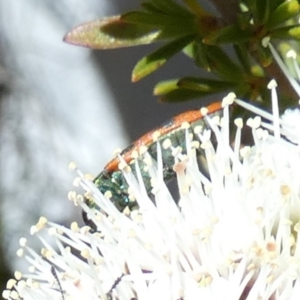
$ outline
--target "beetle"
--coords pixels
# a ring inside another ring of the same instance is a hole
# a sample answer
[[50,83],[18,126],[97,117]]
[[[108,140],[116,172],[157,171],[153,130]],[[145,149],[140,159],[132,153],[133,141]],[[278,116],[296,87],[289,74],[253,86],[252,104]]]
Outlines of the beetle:
[[[195,109],[179,114],[161,126],[147,133],[123,150],[120,154],[122,158],[131,168],[134,175],[135,173],[135,168],[134,164],[135,160],[132,156],[134,152],[139,150],[142,146],[146,146],[149,154],[155,161],[157,154],[157,146],[156,142],[163,144],[165,140],[170,139],[173,147],[181,146],[183,153],[186,151],[185,146],[185,130],[180,126],[185,122],[189,122],[191,132],[195,127],[200,125],[204,129],[208,127],[207,121],[200,109]],[[109,191],[111,195],[110,199],[119,210],[123,211],[125,207],[133,208],[137,204],[129,200],[128,185],[122,171],[119,168],[120,158],[116,157],[109,162],[101,173],[94,179],[94,183],[103,195]],[[163,177],[166,182],[176,177],[173,169],[174,159],[171,149],[162,149],[163,167]],[[151,190],[150,175],[140,166],[146,166],[140,155],[137,159],[139,164],[146,189],[149,195]],[[207,107],[207,113],[211,116],[222,116],[222,102],[215,102]],[[204,155],[204,150],[199,147],[196,154],[200,157]],[[89,206],[93,207],[93,201],[86,200]],[[86,214],[84,218],[86,220]]]

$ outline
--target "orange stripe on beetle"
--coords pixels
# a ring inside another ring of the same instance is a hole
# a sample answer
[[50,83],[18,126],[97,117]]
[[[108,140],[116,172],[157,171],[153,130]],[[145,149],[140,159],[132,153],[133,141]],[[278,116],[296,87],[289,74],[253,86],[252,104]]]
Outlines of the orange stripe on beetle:
[[[168,134],[174,130],[179,128],[184,122],[193,123],[203,118],[205,116],[201,112],[199,108],[195,110],[190,110],[180,114],[174,117],[170,120],[164,123],[162,126],[148,132],[141,137],[132,144],[123,150],[121,153],[122,158],[124,159],[126,163],[130,163],[132,159],[132,155],[133,151],[138,151],[141,146],[148,146],[154,142],[153,137],[154,133],[158,133],[162,137]],[[116,157],[107,164],[104,169],[110,172],[115,171],[119,169],[118,167],[120,162],[119,157]],[[222,102],[216,102],[206,107],[208,113],[206,114],[211,114],[218,111],[222,109]]]
[[[156,140],[162,144],[169,139],[173,148],[180,147],[183,154],[187,151],[186,146],[186,133],[185,128],[181,127],[183,123],[190,123],[189,132],[193,133],[193,130],[199,126],[201,126],[203,130],[209,128],[209,123],[206,121],[205,115],[210,115],[222,116],[223,112],[221,102],[217,102],[208,106],[204,115],[200,109],[187,111],[174,117],[170,121],[165,123],[160,127],[147,133],[121,152],[120,154],[127,164],[132,166],[137,160],[146,191],[150,195],[152,189],[151,180],[151,176],[148,172],[142,156],[133,157],[134,152],[138,152],[141,147],[146,146],[149,154],[155,161],[157,157],[157,149]],[[104,169],[93,181],[102,194],[107,196],[113,203],[119,211],[123,211],[127,206],[130,210],[137,208],[137,203],[132,200],[132,195],[129,195],[129,187],[123,172],[119,168],[120,158],[118,157],[111,160]],[[167,147],[162,147],[163,178],[166,183],[176,177],[174,166],[175,160],[172,149]],[[200,147],[196,149],[197,161],[200,169],[203,165],[202,158],[205,158],[205,151]],[[86,199],[87,204],[91,207],[97,208],[94,202]],[[86,224],[91,226],[86,214],[83,213]],[[214,145],[216,138],[213,134],[211,140]],[[134,166],[131,171],[136,177],[136,170]],[[196,134],[194,139],[199,140]]]

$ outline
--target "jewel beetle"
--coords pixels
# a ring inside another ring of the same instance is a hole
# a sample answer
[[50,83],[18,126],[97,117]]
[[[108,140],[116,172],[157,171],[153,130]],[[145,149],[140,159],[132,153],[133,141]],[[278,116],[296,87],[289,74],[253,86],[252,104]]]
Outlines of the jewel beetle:
[[[135,158],[131,155],[145,145],[148,152],[155,161],[157,154],[157,142],[163,144],[165,140],[169,139],[174,147],[181,146],[183,153],[185,150],[185,131],[181,126],[185,121],[191,125],[189,129],[192,133],[195,126],[200,126],[204,129],[210,128],[204,115],[216,116],[222,116],[222,102],[215,102],[207,107],[207,114],[203,115],[200,109],[191,110],[177,115],[161,126],[145,134],[121,152],[120,155],[123,159],[131,168],[134,175],[135,169],[134,163],[137,158],[140,166],[144,164],[141,157]],[[120,158],[116,157],[109,162],[101,173],[94,179],[94,183],[101,192],[103,194],[110,192],[110,199],[121,212],[127,205],[130,209],[137,204],[129,200],[128,185],[122,171],[119,168]],[[175,177],[175,173],[173,169],[174,161],[174,157],[171,150],[162,148],[163,172],[164,180],[167,182]],[[152,188],[150,180],[150,175],[143,171],[142,175],[146,189],[149,195]],[[204,157],[204,150],[199,147],[197,150],[197,156]],[[88,204],[92,207],[93,203],[87,200]]]

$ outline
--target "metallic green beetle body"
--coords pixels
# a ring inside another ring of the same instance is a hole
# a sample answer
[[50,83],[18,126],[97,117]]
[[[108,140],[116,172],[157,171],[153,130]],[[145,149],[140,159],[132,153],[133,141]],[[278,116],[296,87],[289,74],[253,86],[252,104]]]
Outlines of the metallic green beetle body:
[[[195,127],[200,125],[204,129],[208,127],[207,121],[199,109],[190,111],[180,114],[158,128],[149,132],[121,152],[120,155],[130,167],[135,176],[135,160],[138,160],[139,165],[147,192],[149,195],[152,188],[150,181],[150,175],[144,169],[145,164],[142,157],[138,156],[138,158],[134,159],[132,157],[133,152],[139,150],[142,146],[146,146],[148,152],[154,160],[156,160],[157,154],[157,140],[162,145],[166,139],[170,139],[173,147],[181,146],[182,150],[182,153],[186,153],[185,144],[185,130],[181,128],[182,122],[189,122],[191,133]],[[136,203],[130,201],[128,193],[128,185],[122,171],[119,168],[120,161],[118,157],[110,161],[99,175],[95,178],[94,183],[103,194],[109,191],[112,194],[110,199],[121,212],[127,205],[130,209],[136,205]],[[173,169],[174,161],[174,157],[171,149],[162,149],[163,167],[163,176],[165,181],[168,181],[175,177],[175,173]],[[221,116],[222,112],[221,108],[222,108],[221,102],[216,102],[207,107],[208,113],[213,116],[217,115]],[[204,153],[200,147],[197,154],[199,157],[203,157]],[[155,140],[153,137],[157,132],[159,136]],[[91,202],[89,205],[94,206]]]

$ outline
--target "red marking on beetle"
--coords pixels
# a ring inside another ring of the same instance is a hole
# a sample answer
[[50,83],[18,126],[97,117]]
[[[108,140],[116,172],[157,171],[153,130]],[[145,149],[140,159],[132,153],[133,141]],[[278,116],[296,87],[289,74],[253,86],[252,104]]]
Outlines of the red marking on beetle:
[[[158,132],[161,137],[180,127],[183,122],[193,123],[198,120],[203,118],[205,116],[201,113],[200,109],[193,110],[187,111],[178,115],[174,117],[169,121],[163,124],[162,126],[150,131],[145,134],[132,144],[129,147],[125,148],[121,154],[122,158],[128,163],[133,159],[131,155],[133,151],[137,151],[142,146],[146,146],[150,145],[153,141],[153,133]],[[108,172],[112,172],[118,170],[118,166],[120,162],[119,158],[117,156],[107,164],[104,169],[108,171]],[[211,114],[223,108],[221,102],[216,102],[206,107],[209,112],[206,114]]]

